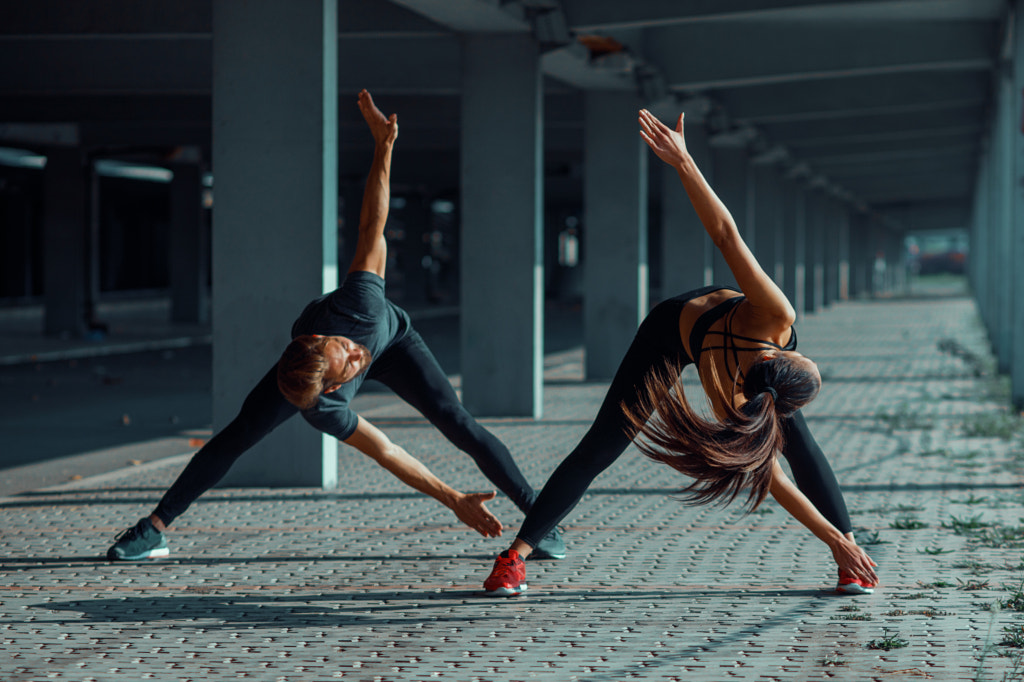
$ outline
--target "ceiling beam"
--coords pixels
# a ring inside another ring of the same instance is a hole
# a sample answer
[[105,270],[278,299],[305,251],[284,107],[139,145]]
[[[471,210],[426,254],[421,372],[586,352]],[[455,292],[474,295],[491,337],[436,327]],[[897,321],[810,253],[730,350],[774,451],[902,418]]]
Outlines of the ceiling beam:
[[754,86],[716,92],[716,97],[736,119],[755,124],[773,122],[802,121],[835,117],[905,111],[928,111],[940,108],[962,107],[966,104],[982,104],[988,101],[990,90],[988,75],[972,71],[937,71],[911,74],[907,73],[835,78]]
[[993,22],[886,24],[843,25],[810,23],[778,24],[766,31],[763,24],[747,22],[734,23],[652,29],[645,32],[643,54],[651,62],[660,67],[670,89],[686,92],[819,80],[826,77],[839,78],[900,73],[927,73],[931,71],[989,71],[993,65],[992,44],[996,30]]
[[919,20],[924,16],[947,20],[996,19],[1002,11],[1002,0],[779,0],[769,3],[762,0],[653,0],[629,3],[619,0],[561,0],[571,28],[578,31],[601,31],[741,20],[776,21],[811,20],[828,20],[839,21],[873,19],[884,21]]

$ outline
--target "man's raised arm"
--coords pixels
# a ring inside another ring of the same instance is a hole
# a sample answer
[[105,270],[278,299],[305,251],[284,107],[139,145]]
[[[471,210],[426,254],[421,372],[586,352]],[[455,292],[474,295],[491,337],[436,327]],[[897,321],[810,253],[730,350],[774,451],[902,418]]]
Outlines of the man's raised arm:
[[375,140],[374,157],[367,181],[360,215],[359,232],[355,253],[349,272],[370,271],[384,278],[387,258],[387,247],[384,235],[384,229],[388,214],[390,199],[390,170],[392,150],[398,134],[397,114],[387,117],[376,107],[370,94],[364,89],[359,93],[358,106]]

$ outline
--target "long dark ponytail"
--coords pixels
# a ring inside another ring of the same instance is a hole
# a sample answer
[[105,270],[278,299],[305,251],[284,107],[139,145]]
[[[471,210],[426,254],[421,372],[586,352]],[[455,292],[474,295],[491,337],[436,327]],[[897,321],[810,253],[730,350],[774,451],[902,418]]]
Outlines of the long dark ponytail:
[[[755,509],[767,495],[770,486],[775,454],[784,447],[782,420],[813,399],[819,390],[820,380],[805,365],[782,355],[775,355],[754,364],[746,374],[742,390],[748,401],[737,410],[728,397],[721,402],[726,417],[721,421],[704,419],[693,410],[684,393],[679,369],[669,364],[662,371],[649,374],[640,390],[638,406],[634,409],[623,406],[638,447],[646,456],[668,465],[695,480],[681,491],[691,504],[731,503],[745,488],[749,490],[746,505],[749,511]],[[722,396],[732,396],[733,390],[724,390],[710,357],[703,369],[709,374],[711,388]]]

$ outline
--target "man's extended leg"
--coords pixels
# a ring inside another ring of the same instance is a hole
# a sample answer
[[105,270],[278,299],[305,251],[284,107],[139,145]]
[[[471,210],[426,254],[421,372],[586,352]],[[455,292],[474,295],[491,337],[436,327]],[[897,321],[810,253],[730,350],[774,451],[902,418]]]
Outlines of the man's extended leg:
[[285,400],[277,388],[276,364],[249,394],[236,418],[199,450],[165,494],[152,514],[121,534],[116,543],[108,552],[108,558],[119,560],[134,560],[159,556],[165,556],[169,553],[162,532],[201,495],[220,481],[238,457],[287,419],[297,413],[297,409]]
[[413,329],[404,339],[383,353],[371,366],[368,377],[382,382],[423,415],[454,445],[471,456],[483,474],[524,512],[528,512],[536,496],[534,491],[520,471],[507,448],[501,441],[478,423],[460,402],[447,377],[418,333]]

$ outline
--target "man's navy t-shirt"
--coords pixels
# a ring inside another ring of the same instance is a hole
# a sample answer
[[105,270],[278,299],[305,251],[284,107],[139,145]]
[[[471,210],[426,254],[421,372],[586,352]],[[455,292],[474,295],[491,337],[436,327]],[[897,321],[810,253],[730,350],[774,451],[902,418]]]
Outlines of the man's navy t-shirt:
[[[349,273],[341,287],[310,302],[292,326],[292,339],[302,335],[343,336],[366,347],[374,360],[392,345],[405,337],[411,326],[408,314],[385,298],[384,279],[372,272],[358,271]],[[317,405],[302,412],[307,421],[316,428],[344,441],[355,431],[358,421],[357,416],[348,406],[367,377],[368,370],[334,391],[320,396]]]

